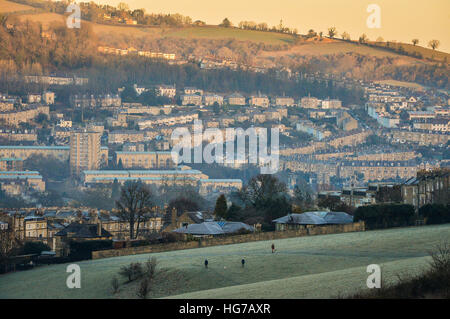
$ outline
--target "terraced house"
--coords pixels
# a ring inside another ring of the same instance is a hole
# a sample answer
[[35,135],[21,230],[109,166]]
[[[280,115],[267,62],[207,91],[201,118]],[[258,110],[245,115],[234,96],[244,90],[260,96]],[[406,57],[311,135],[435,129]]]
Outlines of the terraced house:
[[122,165],[123,168],[128,169],[132,168],[155,169],[162,169],[160,168],[169,169],[174,168],[176,164],[173,159],[171,151],[138,152],[131,152],[119,151],[115,153],[115,161],[118,166]]
[[293,98],[289,97],[276,97],[274,103],[274,105],[279,106],[294,106],[295,104],[295,100]]
[[203,103],[208,106],[213,105],[216,103],[219,105],[223,105],[224,101],[224,100],[223,96],[215,94],[207,94],[203,95]]
[[4,125],[11,126],[17,126],[21,123],[25,123],[30,122],[36,118],[40,114],[44,114],[49,116],[49,106],[39,105],[32,106],[26,106],[22,108],[18,108],[6,111],[0,112],[0,121],[4,123]]
[[418,169],[416,161],[342,161],[338,167],[338,177],[343,178],[350,178],[358,174],[362,174],[365,182],[371,181],[391,179],[405,179],[416,175]]
[[200,95],[196,94],[185,94],[181,96],[182,105],[186,106],[187,105],[193,105],[198,106],[202,105],[203,99],[204,98]]
[[417,176],[409,178],[401,187],[403,202],[415,206],[417,209],[426,204],[432,204],[436,203],[445,205],[450,203],[450,169],[446,168],[441,169],[437,169],[430,171],[418,171]]
[[70,150],[70,146],[14,146],[7,145],[3,146],[0,146],[0,158],[20,158],[24,160],[34,155],[51,156],[56,158],[62,161],[67,161],[69,158]]
[[249,99],[249,105],[252,106],[265,107],[265,108],[269,107],[270,103],[269,98],[265,95],[258,95],[256,96],[251,96]]
[[417,143],[421,145],[441,145],[439,144],[445,145],[449,141],[450,137],[450,133],[446,132],[431,132],[419,130],[392,130],[389,135],[389,136],[393,142],[402,143],[408,142]]
[[230,95],[226,98],[226,100],[227,104],[231,105],[235,105],[242,106],[246,105],[246,100],[244,96],[238,93],[234,93]]

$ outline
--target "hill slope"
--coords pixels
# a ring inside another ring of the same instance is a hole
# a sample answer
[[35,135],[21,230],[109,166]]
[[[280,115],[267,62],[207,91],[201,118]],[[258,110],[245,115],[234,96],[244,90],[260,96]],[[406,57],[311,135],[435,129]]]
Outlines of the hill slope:
[[[325,38],[320,41],[300,41],[300,45],[295,45],[296,41],[295,37],[291,35],[271,32],[266,32],[247,30],[243,30],[236,28],[225,28],[217,26],[189,27],[182,28],[160,27],[136,26],[118,26],[94,23],[84,21],[82,22],[92,26],[94,31],[99,35],[106,34],[111,34],[138,37],[148,37],[152,39],[163,38],[202,39],[214,40],[221,39],[232,39],[240,41],[248,41],[276,45],[288,44],[293,45],[289,50],[276,52],[275,56],[292,54],[313,55],[339,54],[352,52],[364,55],[371,55],[381,57],[396,57],[400,54],[384,49],[386,43],[379,44],[380,47],[371,47],[357,44],[352,42],[337,40],[332,40]],[[65,16],[57,14],[43,12],[33,7],[4,0],[0,0],[0,13],[17,14],[23,20],[29,19],[30,21],[41,22],[45,27],[55,22],[65,22]],[[401,45],[407,53],[418,52],[425,58],[433,58],[439,60],[450,59],[450,55],[448,53],[436,51],[422,47],[401,43],[391,43],[389,48],[397,48]],[[261,56],[272,56],[271,52],[264,52]]]
[[[189,27],[165,27],[101,24],[82,21],[82,25],[89,26],[88,31],[92,30],[91,47],[95,48],[90,54],[97,55],[96,48],[100,45],[104,45],[124,49],[131,47],[142,50],[175,54],[177,58],[216,59],[221,63],[224,59],[236,62],[240,65],[263,68],[287,68],[309,74],[318,73],[333,74],[350,78],[366,80],[393,80],[414,83],[445,89],[450,87],[449,64],[450,57],[448,53],[436,51],[418,46],[396,43],[378,43],[370,42],[367,46],[354,41],[344,41],[339,39],[298,37],[288,34],[226,28],[217,26]],[[19,5],[5,0],[0,0],[0,11],[16,17],[21,21],[29,20],[41,23],[46,28],[66,24],[64,15],[40,11],[31,7]]]

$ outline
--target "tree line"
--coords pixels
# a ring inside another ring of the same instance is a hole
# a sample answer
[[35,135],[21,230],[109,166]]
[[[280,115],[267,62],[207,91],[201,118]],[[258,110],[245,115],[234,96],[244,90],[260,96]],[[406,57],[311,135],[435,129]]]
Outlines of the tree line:
[[[97,23],[110,23],[112,24],[120,22],[124,23],[126,19],[135,20],[139,25],[154,26],[166,26],[179,27],[189,25],[196,25],[189,16],[184,16],[180,14],[148,14],[145,9],[142,8],[131,10],[127,4],[122,2],[116,6],[98,4],[92,1],[90,2],[82,2],[78,4],[80,8],[82,19]],[[69,2],[63,1],[27,0],[12,0],[15,2],[30,6],[49,12],[61,14],[65,14]]]

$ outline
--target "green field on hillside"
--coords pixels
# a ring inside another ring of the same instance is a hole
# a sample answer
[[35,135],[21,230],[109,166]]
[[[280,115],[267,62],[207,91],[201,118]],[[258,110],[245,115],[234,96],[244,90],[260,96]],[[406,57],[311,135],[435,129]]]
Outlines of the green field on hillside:
[[263,43],[274,44],[293,43],[295,38],[291,35],[272,32],[265,32],[249,30],[244,30],[236,28],[227,28],[215,26],[207,26],[203,27],[190,27],[172,30],[165,35],[169,37],[192,38],[215,39],[225,39],[230,38],[242,41],[265,42]]
[[[78,262],[81,268],[82,289],[67,289],[66,284],[66,265],[41,266],[32,270],[0,275],[0,298],[136,298],[137,283],[125,284],[122,277],[120,291],[116,296],[112,295],[110,282],[122,266],[137,261],[144,261],[153,256],[159,260],[159,271],[156,277],[150,297],[154,298],[175,296],[186,293],[185,297],[235,297],[272,298],[283,297],[329,297],[363,288],[366,279],[365,267],[370,264],[383,264],[382,269],[387,269],[383,279],[390,280],[398,273],[421,270],[425,265],[429,251],[444,240],[450,240],[450,225],[441,225],[328,235],[293,238],[273,241],[278,252],[272,254],[270,248],[272,241],[266,241],[130,256]],[[209,261],[209,269],[202,266],[206,257]],[[245,268],[240,267],[242,257],[246,260]]]
[[435,50],[425,47],[426,44],[417,45],[415,46],[411,44],[407,43],[389,43],[388,47],[386,41],[382,43],[375,43],[378,47],[383,48],[397,49],[401,48],[410,55],[415,53],[420,54],[423,58],[427,58],[436,61],[444,61],[449,64],[450,60],[450,54],[441,51]]

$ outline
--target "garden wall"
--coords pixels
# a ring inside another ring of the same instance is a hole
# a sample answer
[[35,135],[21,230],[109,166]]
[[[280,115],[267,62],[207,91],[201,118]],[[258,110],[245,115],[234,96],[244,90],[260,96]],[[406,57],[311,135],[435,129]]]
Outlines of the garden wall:
[[363,221],[360,222],[341,225],[331,225],[321,226],[305,229],[281,231],[269,232],[263,232],[240,235],[202,239],[193,241],[150,245],[146,246],[117,249],[94,251],[92,253],[92,259],[97,259],[122,256],[178,250],[190,249],[213,246],[234,244],[241,243],[289,238],[306,236],[311,235],[320,235],[340,233],[363,231],[365,230],[365,225]]

